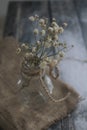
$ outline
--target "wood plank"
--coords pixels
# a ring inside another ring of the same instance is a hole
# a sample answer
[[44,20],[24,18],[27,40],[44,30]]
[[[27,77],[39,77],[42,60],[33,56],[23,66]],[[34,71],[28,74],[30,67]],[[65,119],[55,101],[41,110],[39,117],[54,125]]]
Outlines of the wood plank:
[[78,17],[81,28],[84,40],[86,48],[87,48],[87,0],[83,0],[82,2],[82,0],[78,0],[77,2],[77,0],[73,0],[75,8],[75,9],[77,12]]
[[4,31],[3,35],[6,36],[14,36],[15,38],[16,26],[16,19],[15,18],[17,14],[17,3],[15,2],[9,2],[7,14],[5,24]]
[[27,1],[25,2],[10,2],[9,6],[8,13],[6,21],[5,29],[4,34],[4,36],[9,36],[7,35],[15,36],[17,40],[18,39],[20,40],[18,41],[27,42],[33,41],[32,38],[33,40],[31,33],[32,35],[32,28],[31,23],[28,19],[29,16],[37,14],[42,17],[42,16],[49,17],[48,5],[48,1]]
[[[56,18],[58,23],[59,23],[60,27],[61,26],[63,22],[67,22],[68,24],[68,26],[66,30],[65,31],[64,35],[61,36],[63,37],[59,38],[63,41],[65,40],[69,44],[70,41],[72,44],[72,40],[71,42],[72,38],[71,37],[73,37],[75,42],[77,42],[79,43],[80,40],[82,42],[80,43],[84,45],[83,33],[82,31],[81,24],[79,20],[79,19],[75,5],[74,1],[72,0],[65,0],[67,1],[61,0],[55,1],[51,0],[52,16]],[[67,118],[61,121],[61,126],[60,130],[75,130],[74,119],[73,115],[70,116],[72,117],[67,117]],[[69,35],[69,32],[73,35],[70,37],[68,38],[65,33],[68,33]],[[63,80],[66,79],[64,75],[62,77]],[[56,126],[54,130],[57,130]],[[79,30],[79,34],[78,32]],[[74,43],[76,44],[78,43]],[[77,2],[78,4],[78,1]]]

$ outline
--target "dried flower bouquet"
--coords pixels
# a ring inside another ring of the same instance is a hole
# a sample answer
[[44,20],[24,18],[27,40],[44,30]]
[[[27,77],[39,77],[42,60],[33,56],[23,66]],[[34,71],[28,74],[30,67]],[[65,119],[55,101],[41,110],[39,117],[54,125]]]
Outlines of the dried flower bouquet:
[[[54,84],[58,85],[58,81],[57,81],[53,79],[57,79],[59,75],[59,71],[57,65],[63,58],[65,53],[68,49],[72,48],[74,46],[67,47],[67,44],[65,43],[61,43],[59,40],[59,35],[63,33],[64,29],[67,25],[65,22],[61,28],[57,23],[55,18],[53,18],[51,23],[49,23],[48,18],[39,18],[38,14],[34,16],[30,16],[29,19],[31,22],[33,27],[35,24],[36,26],[37,27],[33,28],[33,32],[35,40],[35,43],[25,44],[24,42],[17,50],[17,54],[23,53],[23,59],[21,71],[22,75],[23,82],[22,87],[23,88],[26,86],[32,86],[34,86],[30,88],[30,92],[32,89],[35,90],[35,84],[32,83],[31,80],[35,78],[35,79],[34,82],[41,82],[41,84],[38,84],[37,88],[37,92],[40,89],[44,88],[45,92],[50,99],[54,102],[60,102],[64,100],[70,96],[70,92],[67,92],[65,96],[64,97],[59,99],[55,99],[51,94],[53,94],[53,90],[54,90],[55,86]],[[49,82],[48,80],[46,76],[46,75],[49,76]],[[53,48],[56,51],[54,52],[53,53]],[[39,85],[40,87],[39,89],[38,87]],[[42,94],[43,96],[43,92],[41,92]],[[30,81],[31,83],[31,85],[30,85]],[[55,58],[53,57],[56,56]],[[36,78],[34,77],[38,77]],[[56,89],[55,90],[56,92]]]
[[[62,28],[67,26],[67,23],[63,23],[63,26],[61,27],[58,25],[55,18],[53,18],[51,23],[49,23],[48,18],[39,18],[39,16],[37,15],[33,16],[30,16],[29,19],[31,22],[33,27],[34,27],[35,24],[37,26],[34,28],[33,29],[34,39],[35,37],[35,43],[33,43],[27,44],[23,43],[20,48],[17,49],[17,54],[21,53],[19,52],[24,52],[24,55],[26,66],[32,68],[36,67],[40,67],[42,69],[46,69],[44,68],[48,65],[51,65],[53,67],[61,60],[64,56],[65,52],[69,49],[73,47],[74,46],[67,47],[67,44],[65,43],[61,43],[59,40],[59,35],[63,33],[64,29],[65,28]],[[54,48],[55,52],[53,54],[53,50]],[[53,57],[56,56],[56,58]]]

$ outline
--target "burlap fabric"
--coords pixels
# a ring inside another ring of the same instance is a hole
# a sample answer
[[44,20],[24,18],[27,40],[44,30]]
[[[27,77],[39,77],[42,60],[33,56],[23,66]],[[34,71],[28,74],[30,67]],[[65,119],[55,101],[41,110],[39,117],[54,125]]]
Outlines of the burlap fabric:
[[[29,86],[30,87],[26,87],[20,90],[17,85],[17,82],[20,76],[21,60],[22,55],[18,56],[16,55],[17,41],[16,41],[12,38],[6,38],[0,40],[0,127],[1,125],[3,129],[8,130],[40,130],[45,129],[51,125],[54,122],[64,117],[73,110],[74,110],[79,99],[79,96],[77,92],[70,86],[58,79],[57,80],[53,79],[53,81],[55,88],[52,96],[57,99],[63,98],[69,92],[70,92],[70,96],[65,100],[61,102],[56,103],[49,99],[48,95],[46,95],[45,91],[42,86],[41,82],[38,77],[33,77]],[[38,91],[41,87],[41,90],[48,98],[46,102],[43,101],[43,100],[38,93]]]

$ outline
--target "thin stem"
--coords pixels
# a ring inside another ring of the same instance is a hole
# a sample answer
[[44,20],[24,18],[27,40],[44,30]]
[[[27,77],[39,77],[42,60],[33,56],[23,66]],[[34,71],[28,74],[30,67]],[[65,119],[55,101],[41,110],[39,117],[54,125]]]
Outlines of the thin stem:
[[63,48],[57,52],[53,55],[53,54],[46,56],[48,57],[53,56],[59,54],[59,52],[65,49],[65,47]]

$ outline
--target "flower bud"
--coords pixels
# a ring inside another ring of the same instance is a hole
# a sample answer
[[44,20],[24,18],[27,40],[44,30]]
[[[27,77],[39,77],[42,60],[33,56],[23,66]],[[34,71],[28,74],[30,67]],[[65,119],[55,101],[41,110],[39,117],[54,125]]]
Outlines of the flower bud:
[[60,51],[59,54],[60,57],[64,57],[64,52],[62,51]]
[[21,47],[24,48],[25,48],[25,43],[21,44]]
[[56,22],[52,22],[52,27],[55,27],[53,26],[58,27],[59,27],[57,23]]
[[35,29],[33,30],[35,31],[33,31],[35,35],[38,35],[39,32],[37,28]]
[[39,22],[40,25],[44,25],[45,24],[45,20],[44,19],[40,19]]
[[42,30],[41,33],[42,36],[44,36],[46,32],[44,31],[46,30]]
[[25,45],[25,48],[26,50],[30,48],[29,47],[28,45]]
[[18,55],[21,51],[21,48],[18,48],[16,52]]
[[61,33],[63,33],[64,30],[63,27],[59,27],[59,28],[58,32]]
[[33,56],[33,53],[28,53],[28,51],[25,55],[25,58],[28,59]]
[[48,30],[48,32],[52,33],[53,32],[53,28],[51,27],[49,27]]
[[33,47],[32,50],[32,52],[36,52],[36,47]]
[[64,27],[67,27],[68,24],[67,23],[63,23]]
[[39,45],[42,43],[39,41],[36,42],[38,46]]
[[29,19],[29,20],[33,22],[34,20],[35,22],[35,20],[34,16],[30,16]]
[[47,63],[48,62],[45,61],[41,62],[40,67],[42,69],[44,69],[46,67]]
[[30,57],[30,53],[26,53],[25,56],[26,60],[27,59]]
[[67,46],[65,42],[63,45],[64,48],[67,48]]
[[56,22],[56,19],[54,18],[53,17],[52,21]]
[[52,39],[57,41],[58,39],[58,35],[54,35],[53,37],[54,38]]
[[38,20],[39,18],[39,17],[36,13],[35,15],[35,19]]
[[53,31],[56,35],[58,33],[58,29],[60,28],[57,27],[53,27]]

